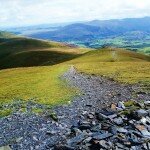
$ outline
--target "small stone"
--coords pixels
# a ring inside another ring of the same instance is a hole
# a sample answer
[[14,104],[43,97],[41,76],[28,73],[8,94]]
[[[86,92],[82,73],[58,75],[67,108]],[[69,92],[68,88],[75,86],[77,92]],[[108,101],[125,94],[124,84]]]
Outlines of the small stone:
[[94,121],[92,121],[92,125],[94,125],[95,127],[96,123],[95,121]]
[[83,134],[81,134],[73,138],[68,140],[67,143],[69,146],[74,146],[80,143],[85,139],[85,135]]
[[103,140],[100,140],[99,144],[103,147],[101,148],[108,149],[109,147],[109,146],[107,142],[108,141]]
[[143,103],[147,106],[150,106],[150,101],[146,101]]
[[16,140],[17,144],[19,142],[24,138],[22,137],[18,138]]
[[73,150],[75,149],[67,145],[56,145],[54,148],[54,150]]
[[116,126],[111,126],[109,130],[113,135],[117,134],[117,130]]
[[141,121],[140,119],[141,123],[146,124],[147,120],[145,117],[142,117]]
[[49,135],[53,135],[57,133],[57,132],[53,130],[51,131],[46,131],[46,134]]
[[117,131],[120,133],[127,133],[129,131],[123,128],[117,128]]
[[96,113],[97,119],[101,121],[108,119],[108,117],[107,116],[100,113]]
[[89,143],[92,139],[92,137],[89,137],[84,140],[85,143]]
[[118,107],[124,109],[125,109],[125,107],[124,102],[118,102]]
[[114,115],[114,111],[106,110],[101,110],[103,111],[99,111],[99,113],[104,114],[102,115],[109,116]]
[[92,104],[86,104],[87,107],[92,107]]
[[116,150],[124,149],[125,147],[125,146],[119,143],[115,143],[118,148],[121,148]]
[[37,137],[35,136],[33,136],[33,140],[38,141]]
[[136,111],[137,116],[141,118],[142,117],[144,117],[148,115],[147,111],[146,111],[142,109]]
[[84,125],[80,125],[79,128],[81,130],[86,130],[91,128],[92,127],[88,124],[82,124]]
[[117,107],[116,109],[117,106],[115,104],[111,104],[111,109],[114,111],[116,111]]
[[114,115],[109,115],[108,118],[112,120],[113,119],[117,117],[117,114],[112,114]]
[[148,149],[146,142],[145,144],[144,142],[143,147],[145,150]]
[[58,118],[56,113],[51,113],[50,116],[54,121],[58,121]]
[[102,124],[99,124],[91,128],[91,131],[98,132],[100,131],[102,126],[100,125]]
[[123,111],[123,109],[118,107],[116,107],[117,111]]
[[79,125],[78,129],[79,128],[81,130],[86,130],[91,128],[91,124],[89,122],[83,121],[85,122],[80,122]]
[[108,138],[114,135],[110,133],[102,133],[104,134],[98,133],[93,133],[92,137],[94,138],[92,139],[99,140],[100,140]]
[[127,141],[126,142],[125,140],[124,145],[129,146],[131,146],[131,142]]
[[124,124],[123,123],[123,121],[121,117],[117,118],[116,118],[113,120],[115,124],[120,125]]
[[145,128],[145,126],[143,125],[136,125],[135,127],[140,131],[144,130]]
[[131,146],[131,150],[137,150],[136,146]]
[[142,130],[141,132],[144,137],[149,138],[150,138],[150,132],[149,132],[145,129],[146,130]]
[[83,111],[82,114],[82,115],[86,115],[87,113],[87,111]]
[[81,134],[83,132],[77,128],[73,128],[72,126],[71,131],[71,132],[75,133],[76,136]]
[[94,117],[92,114],[88,114],[88,117],[89,119],[93,119]]

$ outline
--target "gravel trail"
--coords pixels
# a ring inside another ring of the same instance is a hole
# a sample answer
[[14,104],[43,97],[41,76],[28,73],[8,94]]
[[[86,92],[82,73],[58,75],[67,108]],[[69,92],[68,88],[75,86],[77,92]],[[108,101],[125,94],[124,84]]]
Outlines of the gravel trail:
[[[109,107],[113,103],[117,103],[120,101],[124,101],[133,99],[137,101],[143,100],[147,101],[150,100],[150,95],[146,93],[140,91],[140,88],[136,85],[133,86],[120,84],[114,81],[109,80],[104,78],[92,75],[87,75],[82,73],[78,73],[74,67],[72,66],[61,78],[68,81],[69,86],[74,86],[80,89],[82,94],[75,97],[69,105],[58,106],[53,108],[53,112],[58,115],[55,117],[59,120],[57,121],[53,119],[55,118],[44,115],[39,116],[34,114],[24,113],[20,114],[19,112],[15,113],[12,115],[5,118],[0,119],[0,147],[5,146],[9,147],[14,150],[37,150],[54,149],[54,145],[61,143],[66,143],[68,136],[71,132],[71,127],[76,125],[81,121],[83,122],[88,120],[84,115],[87,114],[91,114],[105,107]],[[92,115],[90,116],[93,121]]]

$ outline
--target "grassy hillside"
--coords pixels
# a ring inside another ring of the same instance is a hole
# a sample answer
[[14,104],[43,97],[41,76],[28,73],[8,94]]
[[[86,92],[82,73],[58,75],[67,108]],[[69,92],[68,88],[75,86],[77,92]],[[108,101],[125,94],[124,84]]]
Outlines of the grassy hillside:
[[148,56],[129,51],[120,49],[110,49],[106,48],[106,49],[94,51],[89,52],[78,58],[71,61],[79,71],[92,74],[101,75],[106,77],[111,78],[120,82],[129,83],[137,83],[144,84],[144,87],[150,85],[150,57]]
[[74,60],[73,62],[81,62],[79,63],[86,62],[109,62],[130,61],[150,61],[150,57],[142,54],[137,53],[122,49],[110,48],[103,48],[105,49],[101,49],[93,51],[88,52],[82,56]]
[[7,42],[17,37],[17,36],[11,33],[3,31],[0,31],[0,44],[4,42]]
[[51,105],[62,102],[69,97],[70,97],[72,90],[68,87],[62,85],[64,85],[63,81],[62,81],[58,79],[61,74],[67,70],[67,66],[63,65],[54,65],[56,66],[48,67],[37,67],[23,68],[13,69],[1,70],[0,73],[0,79],[1,77],[0,84],[1,85],[0,92],[0,99],[2,103],[10,102],[15,98],[21,98],[25,99],[32,98],[37,98],[38,102],[40,102],[46,104],[51,104]]
[[1,43],[0,46],[0,69],[11,68],[22,67],[39,66],[48,65],[52,65],[60,63],[74,58],[81,54],[87,50],[82,49],[82,50],[68,45],[62,44],[55,42],[50,42],[37,40],[33,39],[21,38],[15,38],[8,42]]
[[7,39],[14,38],[17,37],[13,34],[8,32],[2,31],[0,31],[0,39]]
[[[148,56],[120,49],[107,48],[94,51],[89,51],[89,49],[85,49],[77,48],[63,44],[52,42],[41,41],[32,39],[17,38],[19,39],[14,39],[10,42],[5,42],[0,45],[0,63],[1,68],[19,67],[32,66],[38,66],[36,67],[16,68],[12,69],[8,69],[0,70],[0,99],[1,105],[13,102],[13,99],[23,99],[27,100],[30,98],[36,98],[37,102],[50,105],[50,106],[60,104],[66,102],[71,99],[71,97],[75,95],[76,90],[66,86],[66,83],[59,78],[72,64],[81,72],[92,74],[101,75],[121,82],[128,83],[140,83],[144,87],[148,88],[150,84],[150,62],[149,64],[150,57]],[[2,115],[6,113],[6,109],[2,109],[0,113]],[[46,66],[43,65],[50,65]]]

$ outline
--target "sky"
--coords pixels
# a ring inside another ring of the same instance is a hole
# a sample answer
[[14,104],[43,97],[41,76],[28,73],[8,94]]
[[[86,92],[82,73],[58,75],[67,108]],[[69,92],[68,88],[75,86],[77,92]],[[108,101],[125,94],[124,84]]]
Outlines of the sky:
[[114,19],[142,17],[146,16],[150,16],[150,0],[0,0],[0,27],[17,26],[24,26],[42,24],[49,24],[58,23],[69,22],[93,20],[97,19],[102,20]]

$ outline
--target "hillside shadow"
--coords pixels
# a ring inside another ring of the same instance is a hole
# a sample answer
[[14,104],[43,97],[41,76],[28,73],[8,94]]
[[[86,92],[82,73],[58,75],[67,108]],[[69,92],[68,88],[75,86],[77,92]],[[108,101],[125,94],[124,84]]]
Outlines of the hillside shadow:
[[74,59],[81,55],[82,54],[74,54],[62,52],[54,51],[45,51],[41,50],[43,51],[26,51],[18,53],[13,54],[8,56],[3,59],[0,60],[0,69],[15,68],[22,67],[26,67],[43,66],[49,66],[57,64]]

